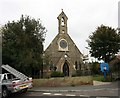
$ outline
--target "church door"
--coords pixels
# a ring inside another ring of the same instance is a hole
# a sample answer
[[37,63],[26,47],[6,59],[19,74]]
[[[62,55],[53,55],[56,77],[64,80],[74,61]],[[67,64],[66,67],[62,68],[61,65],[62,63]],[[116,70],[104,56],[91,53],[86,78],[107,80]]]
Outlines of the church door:
[[63,70],[64,76],[69,76],[69,67],[66,61],[63,66]]

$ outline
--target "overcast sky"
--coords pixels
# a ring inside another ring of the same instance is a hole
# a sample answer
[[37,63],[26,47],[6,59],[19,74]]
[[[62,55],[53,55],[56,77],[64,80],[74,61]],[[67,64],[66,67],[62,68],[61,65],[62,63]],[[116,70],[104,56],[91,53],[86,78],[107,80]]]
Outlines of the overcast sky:
[[79,49],[82,53],[86,54],[88,53],[88,49],[84,48],[88,46],[86,40],[87,40],[89,35],[96,30],[96,28],[102,24],[107,26],[111,26],[116,29],[118,26],[118,1],[120,1],[120,0],[0,0],[0,25],[3,25],[9,21],[15,20],[19,20],[22,14],[24,15],[28,15],[33,18],[37,19],[40,18],[42,22],[42,24],[46,27],[47,31],[44,45],[46,50],[47,47],[58,33],[58,22],[57,17],[61,12],[61,8],[64,11],[68,18],[68,33],[76,44]]

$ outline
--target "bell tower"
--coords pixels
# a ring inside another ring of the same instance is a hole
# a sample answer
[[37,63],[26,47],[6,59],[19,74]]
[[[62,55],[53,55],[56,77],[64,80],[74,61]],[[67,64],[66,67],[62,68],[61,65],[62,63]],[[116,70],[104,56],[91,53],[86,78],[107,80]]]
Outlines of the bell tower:
[[62,11],[58,17],[57,16],[58,22],[58,32],[63,34],[66,33],[67,33],[67,21],[68,19],[63,10],[62,8]]

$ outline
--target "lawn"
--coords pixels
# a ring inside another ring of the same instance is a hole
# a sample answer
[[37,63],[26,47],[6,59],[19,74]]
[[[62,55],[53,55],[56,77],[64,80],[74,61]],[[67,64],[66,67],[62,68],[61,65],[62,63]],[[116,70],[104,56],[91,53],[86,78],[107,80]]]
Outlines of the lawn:
[[111,79],[109,75],[106,77],[106,80],[103,75],[95,75],[94,77],[93,75],[93,80],[97,81],[106,82],[112,82],[114,80],[112,79]]
[[79,77],[68,77],[56,78],[42,79],[33,79],[34,88],[35,87],[52,87],[67,86],[73,86],[88,85],[92,85],[93,84],[93,80],[92,76],[81,76]]

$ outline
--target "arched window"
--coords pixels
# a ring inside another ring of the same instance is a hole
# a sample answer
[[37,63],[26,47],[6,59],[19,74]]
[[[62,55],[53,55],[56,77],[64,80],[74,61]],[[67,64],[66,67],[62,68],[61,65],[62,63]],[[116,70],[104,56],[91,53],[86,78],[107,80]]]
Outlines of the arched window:
[[81,70],[81,62],[79,60],[79,70]]
[[62,17],[61,20],[61,25],[64,26],[65,22],[64,24],[65,20],[64,22],[64,17]]
[[62,33],[65,33],[64,29],[63,31],[62,29]]
[[76,71],[78,69],[78,65],[76,60],[75,62],[75,67]]

